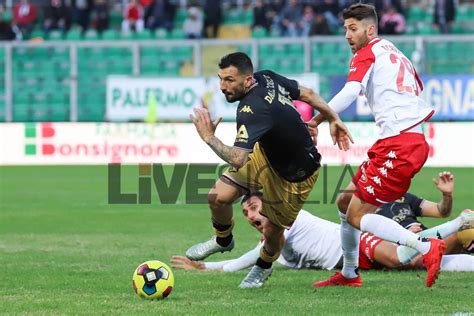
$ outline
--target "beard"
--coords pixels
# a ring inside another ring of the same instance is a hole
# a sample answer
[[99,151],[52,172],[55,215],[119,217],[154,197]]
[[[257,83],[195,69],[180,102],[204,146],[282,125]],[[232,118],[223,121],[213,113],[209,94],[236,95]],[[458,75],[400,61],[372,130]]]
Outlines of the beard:
[[366,46],[368,44],[369,40],[368,34],[367,30],[366,30],[363,37],[362,36],[360,43],[356,45],[355,46],[355,50],[354,52],[359,50]]
[[227,102],[232,103],[238,101],[243,98],[243,97],[245,94],[244,92],[240,90],[237,90],[232,93],[224,93],[225,97],[227,101]]

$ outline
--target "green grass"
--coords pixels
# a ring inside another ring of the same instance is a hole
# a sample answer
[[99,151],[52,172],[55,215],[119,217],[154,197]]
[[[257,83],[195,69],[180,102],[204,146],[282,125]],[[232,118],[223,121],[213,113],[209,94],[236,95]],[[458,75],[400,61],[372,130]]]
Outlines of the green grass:
[[[457,312],[474,312],[474,273],[443,273],[435,286],[431,290],[424,286],[425,272],[363,272],[364,287],[360,289],[344,288],[312,289],[311,282],[328,277],[332,272],[310,270],[296,271],[278,267],[264,288],[257,290],[239,290],[238,286],[246,271],[231,274],[175,271],[175,288],[167,300],[159,302],[148,302],[137,297],[132,290],[131,277],[134,269],[143,261],[156,259],[168,262],[171,255],[184,253],[188,246],[211,237],[210,214],[206,205],[185,205],[182,191],[177,205],[160,205],[155,191],[151,205],[109,205],[107,197],[107,166],[63,166],[59,167],[0,167],[0,313],[13,314],[171,314],[209,314],[213,315],[242,314],[384,314],[449,314]],[[211,260],[219,260],[240,255],[255,245],[259,237],[258,233],[246,224],[241,213],[237,209],[235,234],[237,246],[233,253],[215,255]],[[452,169],[456,177],[455,214],[465,208],[472,207],[474,169]],[[440,196],[430,181],[442,169],[424,168],[412,184],[412,192],[429,199],[438,200]],[[138,185],[138,167],[125,167],[122,184],[125,192],[136,192]],[[337,213],[333,204],[307,205],[306,209],[323,218],[337,221]],[[329,168],[327,172],[329,201],[343,168]],[[321,176],[311,198],[322,202],[324,176]],[[345,186],[351,178],[347,174],[342,182]],[[429,226],[440,222],[435,220],[429,220]]]

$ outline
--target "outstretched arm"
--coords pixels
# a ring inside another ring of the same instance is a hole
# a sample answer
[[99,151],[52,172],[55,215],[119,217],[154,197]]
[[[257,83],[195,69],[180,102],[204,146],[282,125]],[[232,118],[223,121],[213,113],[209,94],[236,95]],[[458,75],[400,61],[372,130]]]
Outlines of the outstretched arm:
[[[352,81],[346,83],[342,90],[331,99],[328,104],[329,106],[334,112],[339,113],[343,111],[352,104],[359,94],[362,88],[360,82]],[[310,121],[312,125],[316,126],[323,122],[325,118],[322,114],[318,114]]]
[[224,261],[216,262],[200,262],[191,260],[185,257],[179,256],[173,256],[171,260],[172,266],[174,268],[188,270],[201,270],[231,272],[238,271],[250,267],[255,264],[255,263],[259,257],[260,248],[262,247],[262,243],[259,243],[256,247],[238,258]]
[[439,173],[439,179],[432,179],[437,189],[441,192],[442,196],[441,201],[437,203],[431,201],[425,200],[420,204],[423,216],[428,217],[444,218],[451,215],[453,202],[454,177],[452,173],[447,171]]
[[337,113],[333,111],[325,101],[316,93],[311,89],[300,86],[300,94],[299,99],[307,103],[320,112],[322,116],[329,121],[330,127],[330,133],[334,144],[338,144],[339,148],[343,150],[348,150],[350,147],[350,143],[354,143],[349,131],[342,121],[340,119]]

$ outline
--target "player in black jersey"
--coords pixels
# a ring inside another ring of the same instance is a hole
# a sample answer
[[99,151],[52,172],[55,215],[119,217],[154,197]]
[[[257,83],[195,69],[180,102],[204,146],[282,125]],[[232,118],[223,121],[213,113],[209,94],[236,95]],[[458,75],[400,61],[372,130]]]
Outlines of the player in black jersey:
[[[441,201],[437,203],[424,199],[412,194],[407,193],[399,200],[382,205],[376,213],[394,220],[405,228],[424,237],[435,237],[445,240],[447,247],[446,254],[474,253],[474,217],[471,210],[466,210],[453,220],[428,229],[424,224],[420,222],[419,217],[427,217],[444,218],[451,215],[452,209],[454,182],[454,176],[449,172],[439,173],[439,179],[434,180],[436,188],[442,193]],[[363,269],[370,269],[380,267],[393,268],[409,264],[411,268],[420,266],[421,262],[412,260],[419,255],[416,251],[408,247],[400,246],[384,241],[371,234],[363,233],[361,237],[359,267]]]
[[232,202],[248,192],[263,191],[263,205],[261,213],[270,219],[262,230],[266,240],[256,264],[240,285],[241,288],[261,287],[272,271],[272,262],[278,258],[284,241],[283,230],[292,224],[316,182],[321,158],[306,127],[299,114],[293,105],[292,100],[298,99],[308,103],[328,119],[334,144],[338,144],[340,149],[347,150],[352,139],[347,129],[335,112],[331,110],[323,99],[310,89],[300,86],[294,81],[268,70],[254,73],[252,62],[246,54],[238,52],[223,57],[219,64],[220,87],[228,102],[240,101],[236,112],[237,134],[233,147],[225,145],[213,134],[221,119],[212,122],[206,109],[194,109],[194,115],[190,116],[200,136],[218,156],[230,164],[230,168],[217,182],[209,194],[209,203],[215,235],[211,240],[191,247],[186,253],[187,257],[194,260],[201,260],[214,253],[233,250],[234,242],[232,234],[233,222]]

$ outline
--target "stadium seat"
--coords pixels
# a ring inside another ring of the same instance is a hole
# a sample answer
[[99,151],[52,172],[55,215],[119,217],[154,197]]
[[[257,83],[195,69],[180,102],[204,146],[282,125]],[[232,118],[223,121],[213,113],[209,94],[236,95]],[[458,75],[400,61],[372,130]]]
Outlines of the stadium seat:
[[267,33],[265,29],[260,27],[256,27],[252,32],[252,37],[255,38],[263,38],[267,37]]
[[174,27],[177,28],[181,29],[187,16],[187,11],[183,9],[179,9],[178,11],[177,9],[176,15],[174,21]]
[[69,30],[66,34],[66,39],[69,40],[81,40],[82,38],[82,34],[80,30],[78,29],[71,29],[73,30]]
[[86,40],[98,40],[99,38],[97,31],[93,29],[88,29],[84,34],[83,39]]
[[47,37],[48,41],[49,40],[57,41],[64,40],[65,37],[63,32],[58,30],[54,30],[50,31]]
[[124,40],[133,40],[135,38],[135,34],[131,32],[120,32],[119,35],[119,39]]
[[170,38],[171,39],[185,39],[186,37],[186,35],[182,29],[174,29],[171,31]]
[[109,29],[102,32],[101,37],[102,39],[107,40],[116,40],[120,37],[119,36],[115,30],[113,30]]
[[239,9],[228,9],[230,10],[226,10],[224,14],[224,24],[239,24],[241,23],[240,16],[241,18],[241,13]]
[[136,33],[135,37],[138,39],[144,40],[148,40],[153,38],[154,36],[154,34],[147,30],[144,31]]
[[167,33],[166,29],[162,28],[159,28],[155,30],[155,32],[154,36],[158,39],[167,39],[168,35],[168,31]]

